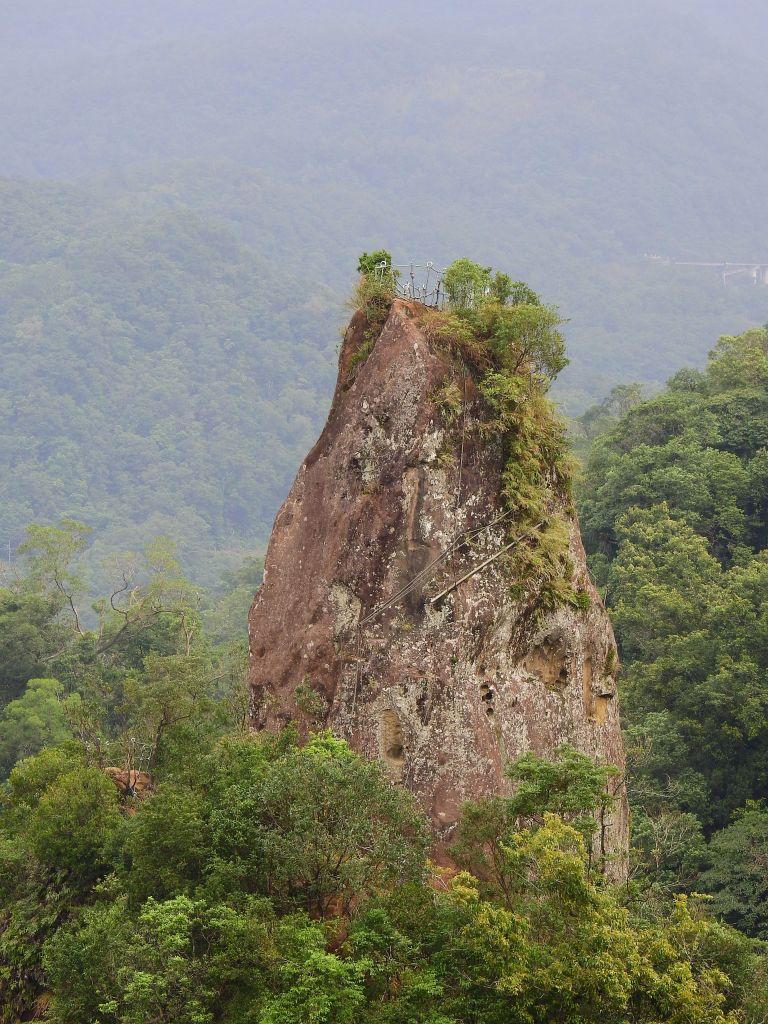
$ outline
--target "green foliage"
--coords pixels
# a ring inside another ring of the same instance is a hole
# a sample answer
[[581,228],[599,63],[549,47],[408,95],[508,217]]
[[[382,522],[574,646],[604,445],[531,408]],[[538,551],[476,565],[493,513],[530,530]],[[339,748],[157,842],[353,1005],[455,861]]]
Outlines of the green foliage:
[[62,684],[54,679],[30,679],[23,695],[7,705],[0,714],[0,776],[6,776],[17,761],[36,753],[44,747],[59,745],[73,736],[67,717],[67,708],[74,710],[80,699],[76,693],[64,699]]
[[456,421],[461,414],[463,406],[463,399],[462,390],[454,379],[448,378],[432,397],[432,401],[446,423],[450,424]]
[[[7,363],[16,367],[0,402],[0,457],[4,477],[15,482],[0,493],[0,532],[5,547],[11,538],[14,558],[25,524],[34,519],[45,528],[66,512],[94,527],[93,551],[81,573],[89,594],[104,588],[101,562],[109,551],[142,548],[154,535],[174,533],[187,572],[214,587],[222,571],[265,544],[276,509],[324,414],[333,379],[333,323],[338,313],[323,285],[299,283],[271,260],[263,262],[229,230],[163,201],[129,213],[120,199],[91,191],[87,213],[64,191],[32,186],[0,228],[0,345]],[[42,222],[57,223],[68,207],[73,219],[50,249],[35,243],[12,255],[12,237],[41,235],[31,217],[36,200],[43,206]],[[286,303],[286,296],[300,294],[302,300]]]
[[392,277],[367,274],[360,277],[351,304],[354,309],[362,311],[365,317],[367,325],[362,334],[362,340],[350,363],[350,369],[353,373],[368,358],[388,316],[394,296]]
[[543,827],[547,816],[555,815],[578,832],[585,842],[590,866],[595,850],[599,856],[598,867],[603,868],[605,822],[614,803],[612,781],[620,774],[614,766],[597,764],[567,744],[558,748],[552,761],[528,753],[508,766],[507,774],[515,786],[512,797],[499,797],[469,803],[464,807],[455,852],[461,862],[490,886],[492,891],[510,900],[513,887],[510,872],[516,870],[508,855],[510,844],[521,830],[531,831]]
[[642,401],[643,386],[637,383],[616,385],[605,398],[590,407],[573,422],[574,446],[581,456],[586,457],[591,442],[601,435],[606,433],[617,425],[619,419]]
[[369,253],[364,251],[359,258],[357,268],[358,273],[365,275],[373,275],[375,272],[386,271],[382,276],[387,276],[391,274],[392,268],[392,258],[391,253],[384,249],[380,249]]
[[768,442],[768,332],[762,329],[720,340],[705,371],[680,371],[658,397],[638,403],[634,394],[618,395],[620,419],[594,442],[579,503],[585,541],[606,593],[622,655],[625,721],[636,756],[632,793],[647,823],[669,821],[669,814],[697,814],[707,833],[726,825],[733,811],[764,793],[768,691],[765,686],[766,535],[768,506],[763,495],[765,447]]
[[490,281],[490,294],[495,301],[503,305],[510,301],[521,301],[516,294],[516,288],[522,282],[513,282],[510,276],[505,273],[500,271],[496,271]]
[[221,865],[222,883],[259,887],[283,910],[296,906],[324,916],[333,906],[348,911],[353,901],[362,899],[375,888],[381,890],[418,872],[418,859],[426,840],[423,828],[406,795],[391,789],[377,765],[366,764],[351,755],[345,745],[334,746],[320,736],[301,749],[290,750],[272,766],[232,789],[211,817],[211,830]]
[[269,916],[257,902],[246,902],[237,909],[207,903],[180,895],[164,902],[149,898],[134,918],[129,917],[124,897],[109,903],[99,903],[86,911],[77,925],[58,932],[46,949],[45,966],[56,991],[50,1007],[51,1019],[59,1024],[77,1024],[84,1020],[98,1019],[106,1024],[144,1024],[147,1020],[178,1021],[187,1024],[212,1024],[219,1016],[227,995],[235,989],[240,1008],[247,1010],[263,982],[259,969],[272,951],[267,929]]
[[505,503],[513,511],[512,524],[508,529],[510,542],[515,542],[510,554],[513,584],[522,595],[531,595],[538,610],[550,609],[563,602],[576,603],[577,597],[571,585],[572,566],[568,558],[568,526],[563,514],[567,509],[571,468],[564,428],[535,378],[527,375],[513,375],[500,371],[489,371],[480,382],[481,393],[495,415],[490,429],[503,440],[505,465],[502,481]]
[[747,934],[766,940],[768,936],[768,813],[762,805],[749,803],[735,815],[733,822],[715,834],[707,849],[708,868],[702,875],[699,883],[704,890],[713,894],[712,908],[725,920]]
[[[250,1021],[274,1024],[438,1024],[566,1021],[736,1024],[738,1012],[763,1013],[765,1002],[764,966],[757,951],[725,925],[716,925],[683,900],[657,917],[634,918],[622,904],[620,891],[592,882],[585,840],[593,835],[585,823],[607,806],[611,771],[564,747],[554,764],[527,755],[509,769],[518,786],[510,799],[466,808],[464,846],[478,861],[479,880],[465,873],[441,886],[425,860],[424,826],[407,797],[388,783],[378,766],[364,762],[330,734],[320,734],[301,749],[287,733],[258,739],[226,736],[207,754],[188,747],[180,756],[197,758],[195,770],[178,783],[169,778],[124,815],[112,782],[75,752],[56,747],[19,764],[12,772],[0,820],[0,1020],[8,1024],[44,1005],[51,1024],[139,1024],[152,1019],[204,1024]],[[55,878],[56,896],[44,898]]]
[[16,578],[6,587],[0,588],[0,634],[3,638],[0,650],[0,707],[21,696],[29,679],[45,670],[43,666],[45,659],[65,644],[70,631],[60,618],[63,603],[62,594],[42,590],[33,580]]
[[643,796],[635,780],[631,788],[633,800],[632,827],[632,868],[633,882],[642,904],[660,911],[671,894],[700,889],[700,874],[707,861],[707,847],[703,836],[701,821],[692,812],[682,812],[657,798],[646,811],[643,806]]
[[588,757],[567,744],[556,749],[554,759],[544,759],[529,753],[511,764],[507,773],[515,784],[515,792],[508,802],[509,817],[525,820],[527,828],[545,813],[555,814],[572,824],[589,842],[597,831],[601,820],[614,803],[610,782],[621,774],[615,766],[596,764]]
[[468,875],[457,877],[448,896],[455,909],[446,960],[455,966],[440,1006],[450,1019],[489,1021],[617,1021],[695,1020],[717,1022],[736,1022],[732,1007],[745,1002],[745,990],[728,1006],[729,978],[721,966],[727,962],[734,972],[757,969],[760,961],[744,939],[727,949],[717,947],[721,931],[681,898],[667,922],[642,922],[631,917],[610,888],[596,888],[589,878],[582,838],[575,829],[548,813],[539,828],[510,833],[500,852],[505,866],[505,887],[489,899]]
[[53,871],[63,870],[79,880],[98,877],[107,866],[107,848],[120,823],[116,788],[110,779],[99,769],[91,766],[78,766],[64,773],[46,787],[25,823],[25,839],[39,863]]
[[432,344],[448,353],[463,365],[477,372],[481,372],[487,369],[491,363],[491,357],[487,345],[476,333],[470,320],[456,311],[425,308],[420,311],[418,322]]
[[328,710],[328,701],[322,692],[312,686],[306,678],[303,682],[294,689],[294,700],[297,708],[312,724],[316,725],[322,721]]
[[764,546],[767,539],[764,495],[762,491],[764,452],[768,439],[768,401],[764,384],[768,373],[768,330],[752,330],[737,338],[724,337],[713,352],[705,374],[682,372],[672,379],[667,390],[654,399],[631,406],[617,426],[596,442],[588,464],[581,513],[585,539],[590,550],[603,550],[613,556],[616,549],[616,523],[632,507],[649,507],[666,501],[672,513],[684,517],[696,531],[706,538],[714,554],[725,562],[731,561],[744,544],[755,550]]
[[522,302],[507,306],[487,304],[481,308],[478,314],[478,327],[485,336],[503,368],[514,376],[521,371],[541,375],[552,381],[567,364],[564,339],[558,328],[564,322],[556,308],[535,303]]
[[[459,310],[471,310],[480,306],[486,299],[490,291],[491,273],[491,268],[484,267],[467,258],[461,258],[456,260],[447,267],[444,276],[444,285],[446,293],[452,306]],[[504,282],[498,286],[503,290]]]

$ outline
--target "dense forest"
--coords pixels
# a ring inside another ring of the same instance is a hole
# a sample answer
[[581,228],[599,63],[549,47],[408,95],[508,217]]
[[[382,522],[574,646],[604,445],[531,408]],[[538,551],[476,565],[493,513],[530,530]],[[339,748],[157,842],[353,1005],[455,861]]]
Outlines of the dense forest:
[[172,533],[196,579],[210,585],[265,539],[295,467],[312,442],[332,385],[334,340],[327,290],[306,287],[258,258],[227,229],[150,195],[129,204],[94,197],[84,189],[0,183],[0,343],[8,368],[0,400],[0,537],[13,553],[27,523],[74,515],[96,531],[90,574],[98,582],[101,561],[109,551],[140,546],[157,534]]
[[[680,830],[669,829],[670,850],[640,822],[633,878],[627,886],[612,886],[591,852],[597,817],[610,809],[610,766],[599,766],[565,745],[548,761],[527,755],[509,767],[515,796],[466,805],[448,869],[429,861],[426,823],[407,793],[329,734],[319,731],[301,747],[294,731],[255,738],[247,732],[243,641],[228,639],[228,626],[255,585],[259,566],[227,580],[227,593],[207,601],[182,578],[168,543],[156,542],[141,559],[116,564],[116,585],[98,606],[99,627],[84,630],[77,612],[77,560],[87,542],[80,524],[65,522],[58,527],[31,527],[23,552],[26,570],[0,591],[0,627],[3,632],[0,679],[6,699],[1,728],[0,853],[0,1020],[44,1019],[58,1024],[247,1021],[257,1024],[403,1024],[582,1021],[756,1022],[762,1019],[768,999],[768,977],[758,921],[735,915],[741,931],[717,920],[703,897],[685,895],[690,880],[678,871]],[[721,863],[712,888],[728,892]],[[316,713],[309,700],[304,711],[311,729]],[[695,850],[701,865],[710,855],[701,843]]]
[[646,402],[623,393],[625,413],[610,427],[610,401],[585,415],[586,422],[609,428],[594,440],[581,495],[582,530],[597,581],[603,586],[623,657],[623,715],[632,767],[630,778],[637,841],[657,858],[660,886],[695,886],[715,893],[713,907],[751,934],[768,937],[765,903],[768,879],[762,866],[768,829],[768,813],[763,806],[768,768],[766,649],[768,594],[768,462],[768,328],[720,339],[705,370],[680,370],[660,395]]
[[[262,189],[254,196],[255,238],[230,218],[199,211],[182,178],[166,186],[137,181],[131,189],[1,180],[0,190],[0,344],[7,366],[0,406],[0,551],[14,553],[28,521],[53,522],[63,514],[85,522],[95,531],[88,572],[93,595],[104,585],[101,563],[110,551],[140,547],[160,533],[174,536],[185,570],[200,584],[214,587],[222,571],[265,545],[274,516],[297,468],[321,427],[332,390],[343,303],[320,272],[318,252],[307,251],[304,265],[297,237],[273,223],[282,206],[267,206]],[[687,303],[709,312],[701,322],[762,302],[762,290],[744,282],[727,288],[690,279]],[[645,308],[662,304],[663,279],[678,271],[652,266],[643,270],[638,299]],[[586,354],[574,354],[573,323],[567,325],[570,356],[592,370],[606,361],[595,338]],[[214,189],[213,172],[197,169],[197,188]],[[344,219],[336,225],[339,253],[347,248]],[[599,373],[585,394],[598,398]],[[227,193],[227,177],[216,183],[220,198]],[[655,355],[643,376],[657,373]],[[651,314],[643,330],[659,329]],[[241,196],[229,199],[242,212]]]

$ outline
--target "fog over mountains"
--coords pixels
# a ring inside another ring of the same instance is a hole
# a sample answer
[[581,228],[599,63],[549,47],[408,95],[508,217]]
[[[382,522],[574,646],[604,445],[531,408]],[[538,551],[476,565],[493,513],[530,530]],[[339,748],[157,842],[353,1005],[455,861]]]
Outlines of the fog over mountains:
[[[145,453],[134,472],[143,474],[160,418],[169,436],[199,432],[201,448],[164,455],[189,481],[190,533],[200,548],[249,545],[262,538],[306,447],[320,424],[333,380],[334,349],[359,251],[386,244],[401,262],[473,257],[528,281],[567,315],[570,363],[557,392],[567,411],[578,412],[621,380],[659,383],[683,364],[700,364],[717,337],[767,320],[768,291],[738,277],[724,290],[717,271],[650,262],[644,252],[692,260],[768,261],[768,214],[763,196],[768,119],[762,74],[768,15],[758,3],[627,3],[483,3],[472,8],[434,3],[380,5],[214,2],[43,3],[6,11],[0,49],[0,174],[9,177],[0,211],[0,343],[12,372],[0,417],[7,483],[0,485],[1,531],[18,538],[26,514],[55,515],[63,492],[72,515],[94,514],[95,479],[115,509],[98,520],[105,531],[124,500],[128,479],[89,467],[94,448],[106,467],[119,460],[120,432],[98,430],[92,446],[70,430],[71,416],[56,417],[54,449],[67,442],[91,483],[67,493],[68,471],[58,498],[25,495],[26,481],[52,458],[47,424],[18,425],[18,368],[26,359],[18,328],[35,316],[41,319],[39,358],[49,369],[24,380],[34,405],[55,409],[67,392],[65,363],[88,364],[79,312],[62,321],[61,302],[92,305],[95,317],[115,323],[136,355],[135,401],[139,404],[159,372],[175,394],[213,390],[244,360],[252,399],[222,390],[218,410],[227,439],[209,466],[203,454],[208,422],[194,401],[184,402],[185,427],[173,407],[120,423]],[[228,309],[215,328],[185,333],[182,316],[169,332],[162,310],[201,303],[200,322],[214,322],[205,290],[226,288]],[[264,466],[229,510],[226,495],[235,486],[216,469],[234,444],[239,462],[260,451]],[[171,222],[198,240],[165,246],[173,270],[138,287],[134,277],[163,250],[161,225]],[[99,421],[112,400],[107,387],[77,399]],[[197,505],[192,479],[224,497],[215,515]],[[129,517],[140,536],[154,511],[143,502]],[[106,246],[115,259],[89,262],[82,256]],[[41,283],[50,274],[67,282],[65,294]],[[289,420],[278,445],[275,422],[284,414]],[[230,315],[245,325],[233,335],[225,325]],[[291,408],[304,418],[300,428],[290,426]],[[156,467],[161,493],[168,473]],[[202,255],[214,237],[216,256]],[[268,373],[277,352],[280,374]]]

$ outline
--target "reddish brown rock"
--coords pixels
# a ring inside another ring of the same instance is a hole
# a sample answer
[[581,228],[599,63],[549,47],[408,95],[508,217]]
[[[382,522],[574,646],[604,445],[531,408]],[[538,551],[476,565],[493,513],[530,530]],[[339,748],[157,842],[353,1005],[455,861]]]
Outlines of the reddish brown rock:
[[[463,530],[486,527],[505,510],[500,495],[502,453],[481,436],[482,406],[471,380],[465,388],[465,427],[445,424],[432,399],[449,377],[464,383],[455,362],[431,345],[416,321],[417,308],[397,300],[367,360],[353,367],[367,325],[361,313],[354,315],[341,350],[339,380],[327,424],[302,467],[274,525],[267,556],[265,578],[249,618],[253,726],[272,729],[293,721],[304,731],[323,722],[366,756],[383,760],[393,781],[415,792],[440,839],[449,838],[464,800],[508,790],[504,764],[529,750],[545,756],[565,741],[598,760],[624,766],[615,684],[616,648],[608,617],[588,575],[577,522],[570,522],[570,550],[576,586],[590,593],[591,605],[586,611],[567,606],[539,617],[511,595],[508,562],[498,557],[435,605],[431,599],[504,546],[504,523],[491,526],[434,568],[421,585],[366,623],[366,619],[441,554]],[[607,848],[617,854],[615,873],[619,874],[627,841],[626,801],[622,790],[605,834]]]
[[152,781],[150,775],[142,771],[121,769],[117,767],[111,766],[104,769],[122,794],[128,796],[140,796],[152,789]]

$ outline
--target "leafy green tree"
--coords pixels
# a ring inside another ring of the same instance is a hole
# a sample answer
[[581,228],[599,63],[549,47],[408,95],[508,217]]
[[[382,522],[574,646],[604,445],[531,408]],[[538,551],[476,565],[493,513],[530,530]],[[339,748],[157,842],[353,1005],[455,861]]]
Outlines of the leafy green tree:
[[700,874],[707,861],[707,847],[703,836],[701,822],[695,813],[679,811],[676,806],[667,806],[659,799],[647,811],[641,802],[642,798],[634,787],[633,792],[631,876],[635,888],[639,890],[642,903],[647,907],[652,903],[658,908],[663,907],[671,894],[689,891],[700,887]]
[[514,794],[508,800],[507,808],[509,816],[528,827],[543,824],[543,816],[548,813],[555,814],[576,828],[588,843],[598,830],[600,821],[613,805],[616,779],[621,775],[614,765],[599,764],[569,745],[565,744],[557,748],[553,758],[541,758],[529,752],[509,765],[507,772],[515,787]]
[[467,258],[461,258],[456,260],[447,267],[444,276],[444,286],[451,304],[458,309],[474,309],[484,302],[490,290],[491,268],[484,267]]
[[[458,876],[448,896],[461,908],[444,955],[453,969],[451,985],[440,1006],[456,1020],[566,1022],[692,1020],[736,1024],[727,1003],[729,980],[714,953],[713,924],[693,917],[693,909],[682,897],[666,927],[633,920],[611,891],[594,887],[588,875],[583,836],[556,816],[547,814],[540,828],[511,833],[502,848],[507,881],[502,906],[483,898],[470,876]],[[759,961],[747,947],[739,950],[741,963],[754,969]]]
[[247,901],[237,910],[179,896],[163,902],[148,899],[134,919],[129,916],[124,898],[98,903],[84,913],[79,923],[58,932],[46,947],[45,966],[56,990],[50,1009],[52,1019],[63,1024],[77,1024],[86,1019],[97,1019],[105,1024],[144,1024],[147,1020],[204,1024],[218,1020],[224,1000],[233,998],[241,1012],[253,1011],[258,1004],[255,996],[264,985],[265,958],[272,952],[267,930],[270,917],[268,909]]
[[279,970],[282,992],[266,1001],[260,1020],[265,1024],[352,1024],[359,1021],[365,1003],[364,976],[369,965],[365,960],[343,959],[326,950],[325,937],[317,927],[305,922],[288,919],[281,926],[278,941],[285,952]]
[[588,550],[604,550],[612,556],[616,553],[616,523],[629,509],[667,502],[671,514],[683,516],[693,529],[706,538],[713,554],[728,564],[744,544],[755,550],[765,541],[765,521],[758,515],[762,499],[760,468],[768,440],[768,401],[761,386],[768,360],[768,331],[752,330],[737,338],[722,338],[704,374],[681,372],[671,380],[665,393],[630,408],[614,428],[596,441],[587,466],[587,484],[583,489],[580,513]]
[[567,364],[564,337],[558,329],[564,322],[556,308],[535,303],[517,303],[509,306],[488,305],[477,314],[481,329],[489,334],[489,343],[504,368],[515,374],[525,371],[540,374],[551,382]]
[[216,856],[215,873],[225,885],[235,884],[270,896],[278,908],[302,907],[322,917],[333,911],[348,913],[354,902],[377,890],[417,876],[426,841],[423,823],[407,794],[391,788],[379,765],[364,762],[341,742],[322,734],[302,748],[290,748],[265,768],[257,761],[240,784],[229,787],[211,813],[210,824]]
[[9,587],[0,589],[0,633],[2,640],[0,647],[0,707],[21,696],[28,681],[44,671],[45,663],[52,653],[65,646],[69,631],[59,618],[62,607],[61,596],[42,592],[27,579],[12,581]]
[[490,281],[490,294],[495,301],[503,305],[513,299],[515,287],[519,282],[513,282],[510,276],[504,272],[496,271]]
[[524,281],[511,281],[511,290],[509,300],[513,305],[523,304],[530,305],[539,305],[541,302],[539,295]]
[[469,803],[464,806],[454,853],[476,876],[485,880],[509,902],[512,891],[507,854],[512,837],[522,829],[533,829],[543,826],[546,815],[556,815],[575,829],[585,840],[591,861],[596,835],[598,855],[602,856],[599,836],[615,800],[612,785],[619,773],[615,766],[598,764],[568,745],[562,745],[551,760],[529,753],[508,765],[507,774],[515,786],[513,796],[492,798]]
[[369,253],[364,251],[359,257],[357,269],[358,273],[366,275],[370,275],[377,271],[383,270],[389,272],[392,267],[392,255],[386,250],[380,249]]
[[728,922],[748,935],[763,939],[768,938],[768,812],[760,805],[752,803],[736,812],[733,822],[715,834],[708,847],[709,869],[703,873],[699,883],[704,891],[713,893],[712,908]]
[[211,807],[202,794],[191,786],[168,782],[160,785],[150,799],[144,801],[127,824],[122,854],[121,876],[132,901],[140,903],[148,898],[167,899],[182,893],[192,893],[202,882],[212,857],[212,841],[209,820]]
[[[706,541],[681,519],[672,519],[665,505],[628,514],[618,525],[619,552],[609,571],[608,592],[619,642],[627,660],[623,686],[630,727],[651,736],[657,731],[653,756],[643,764],[641,788],[663,790],[667,777],[677,780],[679,807],[702,815],[705,826],[725,825],[732,811],[764,786],[765,716],[768,704],[764,672],[765,601],[768,595],[768,564],[763,554],[725,572],[708,551]],[[665,721],[657,717],[662,710],[669,716]],[[738,773],[732,772],[733,763],[741,765]]]
[[27,540],[18,548],[19,554],[26,556],[30,578],[44,590],[59,598],[72,617],[74,627],[79,634],[83,632],[78,611],[74,600],[84,589],[83,579],[72,571],[73,562],[86,550],[89,528],[83,524],[70,519],[64,519],[58,527],[33,524],[27,527]]
[[765,545],[768,538],[766,451],[768,440],[768,403],[763,385],[768,378],[768,330],[757,329],[719,340],[704,371],[679,371],[660,395],[625,409],[608,431],[594,442],[579,500],[585,542],[614,621],[624,668],[624,717],[631,743],[641,754],[630,777],[630,794],[650,832],[675,819],[680,825],[690,811],[698,815],[707,834],[726,825],[736,808],[764,793],[767,734],[764,727],[768,698],[764,682]]
[[82,766],[65,773],[48,786],[29,815],[25,830],[25,840],[39,862],[54,871],[65,871],[78,879],[93,879],[106,869],[109,863],[108,847],[120,824],[117,791],[111,780],[98,768]]
[[65,699],[62,684],[54,679],[30,679],[23,695],[6,706],[0,715],[0,776],[6,776],[17,761],[36,753],[45,746],[54,746],[72,738],[73,733],[67,718],[67,705],[74,710],[74,705],[79,702],[79,695],[73,695]]

